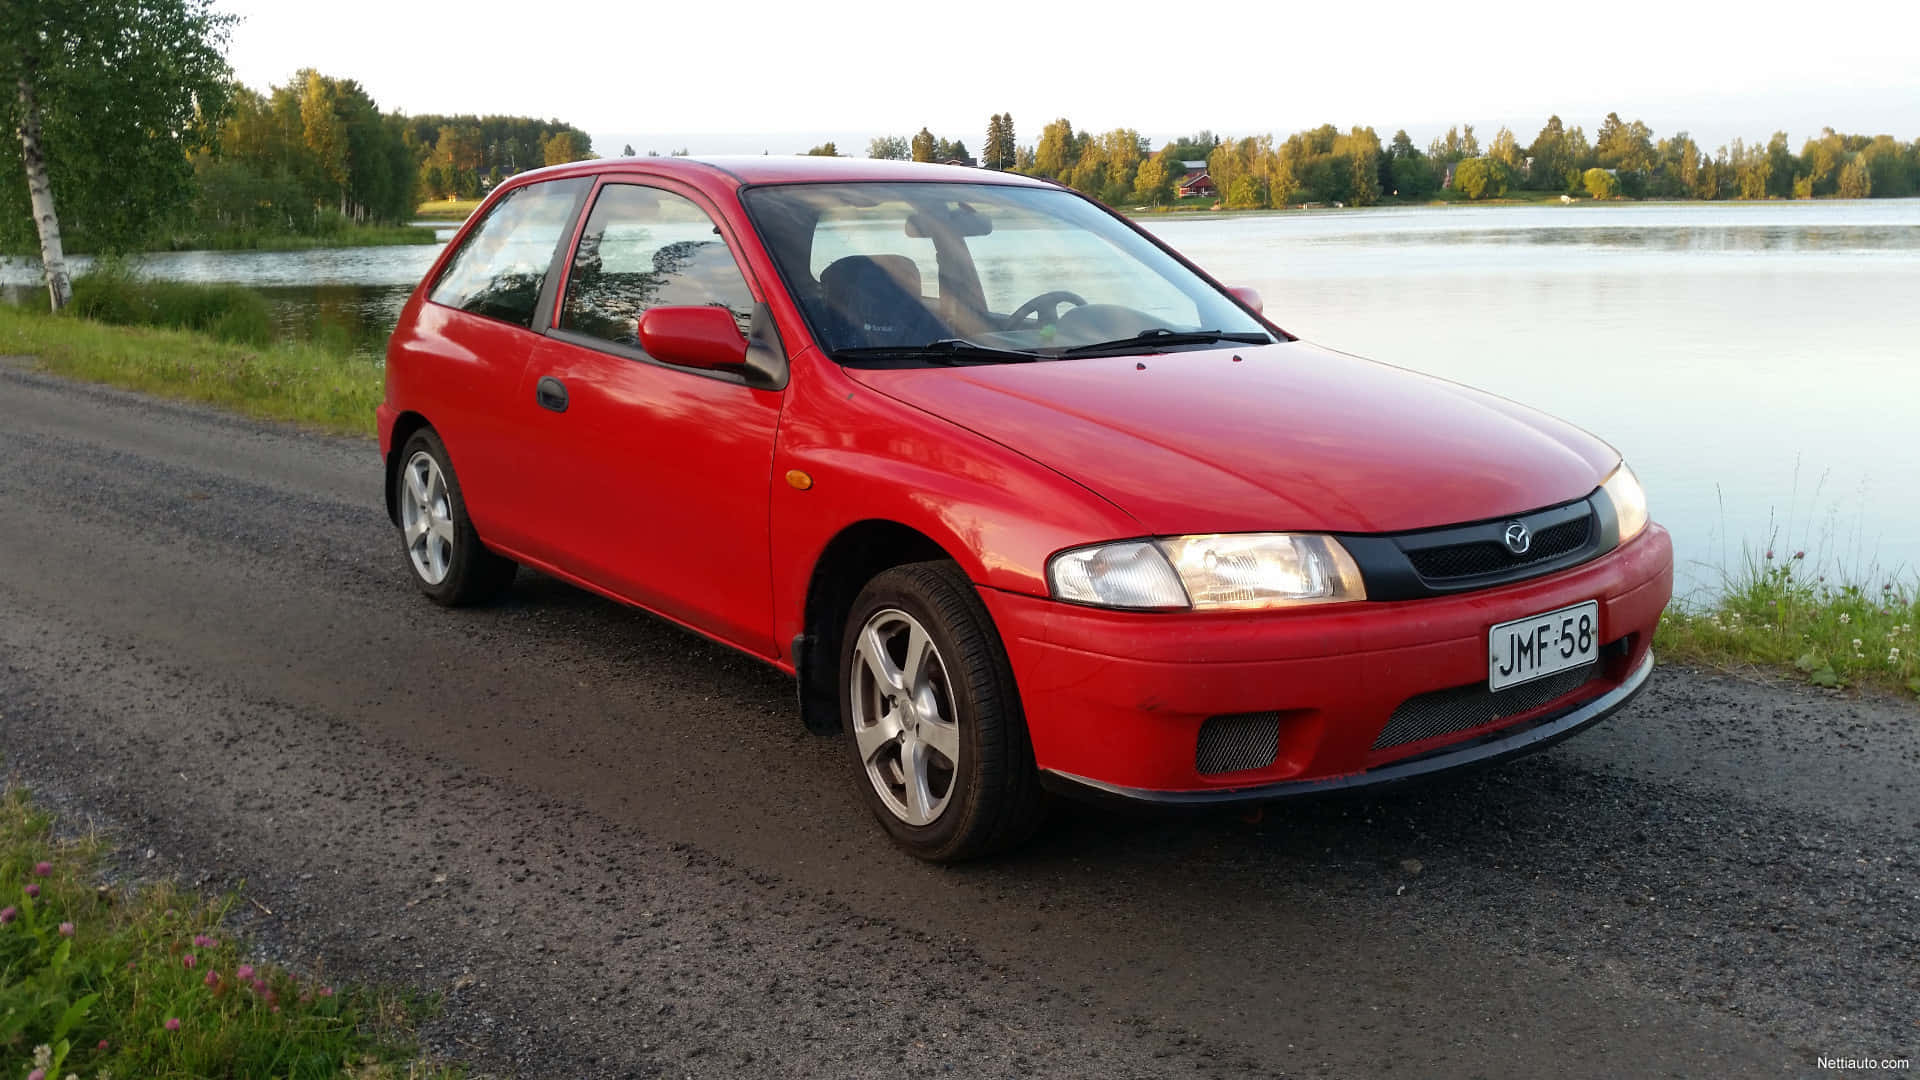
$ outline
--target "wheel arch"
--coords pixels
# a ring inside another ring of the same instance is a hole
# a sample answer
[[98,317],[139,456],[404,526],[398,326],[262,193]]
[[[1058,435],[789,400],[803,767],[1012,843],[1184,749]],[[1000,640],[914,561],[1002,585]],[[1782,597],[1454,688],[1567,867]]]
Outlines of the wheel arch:
[[391,522],[397,526],[399,522],[399,511],[396,499],[401,455],[407,442],[417,432],[423,429],[432,429],[432,425],[423,414],[412,411],[405,411],[398,414],[394,420],[388,441],[389,450],[384,463],[384,497],[386,510]]
[[863,586],[877,575],[896,566],[934,560],[958,561],[957,556],[923,531],[894,520],[872,517],[845,526],[826,543],[810,571],[803,610],[801,633],[795,638],[793,650],[802,720],[815,734],[836,734],[842,729],[837,681],[838,655],[846,617]]

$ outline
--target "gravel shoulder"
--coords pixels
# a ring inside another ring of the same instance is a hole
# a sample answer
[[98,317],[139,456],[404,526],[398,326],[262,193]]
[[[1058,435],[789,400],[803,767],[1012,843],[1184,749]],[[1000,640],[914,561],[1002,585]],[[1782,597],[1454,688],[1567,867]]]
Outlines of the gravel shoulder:
[[1817,1056],[1920,1057],[1920,712],[1907,703],[1843,697],[1663,668],[1636,704],[1595,731],[1512,765],[1385,796],[1270,808],[1262,815],[1139,819],[1068,808],[1029,851],[991,863],[936,870],[896,853],[865,815],[843,747],[803,733],[780,675],[657,620],[526,573],[502,604],[446,613],[414,594],[382,510],[375,448],[37,375],[0,360],[0,750],[6,768],[67,814],[116,833],[141,869],[244,893],[252,930],[288,961],[449,995],[428,1042],[487,1071],[513,1075],[888,1076],[910,1069],[973,1076],[1428,1076],[1815,1075]]

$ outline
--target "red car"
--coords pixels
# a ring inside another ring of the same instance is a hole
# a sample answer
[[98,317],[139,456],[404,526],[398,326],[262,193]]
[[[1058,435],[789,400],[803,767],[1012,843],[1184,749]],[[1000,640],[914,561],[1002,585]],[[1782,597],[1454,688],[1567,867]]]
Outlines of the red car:
[[921,858],[949,861],[1004,848],[1032,832],[1050,790],[1180,806],[1256,801],[1390,782],[1542,747],[1620,709],[1648,679],[1653,631],[1671,592],[1672,549],[1620,455],[1593,435],[1498,397],[1300,342],[1264,317],[1252,293],[1227,289],[1122,217],[1067,189],[1005,173],[877,160],[680,158],[582,162],[516,176],[490,195],[408,300],[391,341],[379,424],[389,506],[419,588],[443,605],[484,600],[525,565],[681,624],[795,675],[803,723],[820,734],[845,734],[866,797],[892,838]]

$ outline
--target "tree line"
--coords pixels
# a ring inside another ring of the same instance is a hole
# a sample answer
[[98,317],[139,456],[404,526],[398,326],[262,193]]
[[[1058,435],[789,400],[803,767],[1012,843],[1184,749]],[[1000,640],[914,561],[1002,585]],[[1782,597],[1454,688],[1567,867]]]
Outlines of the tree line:
[[359,83],[304,69],[264,94],[236,85],[231,88],[224,118],[191,157],[195,192],[180,218],[166,224],[176,235],[228,230],[305,233],[323,231],[340,223],[389,224],[408,221],[423,198],[474,198],[515,172],[592,157],[587,133],[560,121],[508,116],[452,116],[385,113]]
[[475,196],[514,171],[593,156],[587,133],[558,120],[492,116],[408,116],[383,110],[361,84],[304,68],[263,93],[235,82],[224,54],[234,17],[214,11],[211,0],[38,0],[0,5],[0,109],[17,139],[0,140],[0,168],[28,181],[0,184],[0,253],[40,253],[56,308],[66,299],[65,250],[104,252],[207,245],[269,234],[329,235],[349,225],[395,225],[411,219],[422,197]]
[[[1048,123],[1032,145],[1015,145],[1012,115],[995,113],[989,120],[980,165],[1051,179],[1111,203],[1165,205],[1174,202],[1190,162],[1203,162],[1220,204],[1239,210],[1311,203],[1367,206],[1388,198],[1426,200],[1446,190],[1471,200],[1494,198],[1516,191],[1669,199],[1864,198],[1920,195],[1920,139],[1904,143],[1889,135],[1842,134],[1829,127],[1794,151],[1785,132],[1776,132],[1764,144],[1736,139],[1710,153],[1685,131],[1657,140],[1648,125],[1610,112],[1591,138],[1552,115],[1528,144],[1505,126],[1483,147],[1472,125],[1456,125],[1422,149],[1401,129],[1383,144],[1374,128],[1325,125],[1277,139],[1272,134],[1229,139],[1205,130],[1155,147],[1135,129],[1076,130],[1065,117]],[[870,141],[868,157],[924,161],[969,160],[963,144],[938,138],[925,128],[916,137],[883,136]],[[830,142],[810,153],[836,153]]]

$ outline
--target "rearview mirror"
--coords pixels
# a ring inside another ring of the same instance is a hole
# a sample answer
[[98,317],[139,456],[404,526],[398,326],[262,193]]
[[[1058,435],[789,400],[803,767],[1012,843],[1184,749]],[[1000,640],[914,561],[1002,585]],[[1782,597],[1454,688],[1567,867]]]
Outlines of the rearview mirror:
[[1257,314],[1263,314],[1263,303],[1259,293],[1250,287],[1236,286],[1228,289],[1231,294],[1243,304],[1250,308]]
[[957,237],[973,237],[990,235],[994,229],[992,219],[962,202],[951,209],[935,211],[917,210],[908,216],[904,225],[905,235],[912,238],[928,238],[943,230]]
[[650,356],[664,363],[700,369],[735,369],[745,365],[748,345],[731,311],[722,306],[658,306],[645,311],[637,324],[640,348]]

